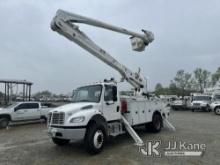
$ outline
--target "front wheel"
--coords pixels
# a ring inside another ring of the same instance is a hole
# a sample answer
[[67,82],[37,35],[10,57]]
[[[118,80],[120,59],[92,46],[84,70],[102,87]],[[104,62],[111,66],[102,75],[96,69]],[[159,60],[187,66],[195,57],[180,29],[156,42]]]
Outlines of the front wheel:
[[220,115],[220,107],[216,107],[215,110],[214,110],[216,115]]
[[85,141],[86,149],[89,153],[93,154],[97,154],[101,152],[103,149],[106,139],[105,130],[104,126],[100,125],[97,125],[95,124],[91,126],[87,129],[88,132],[86,134]]
[[9,124],[9,119],[7,118],[0,118],[0,128],[6,128]]
[[70,140],[66,139],[52,138],[52,140],[56,145],[60,146],[68,144]]

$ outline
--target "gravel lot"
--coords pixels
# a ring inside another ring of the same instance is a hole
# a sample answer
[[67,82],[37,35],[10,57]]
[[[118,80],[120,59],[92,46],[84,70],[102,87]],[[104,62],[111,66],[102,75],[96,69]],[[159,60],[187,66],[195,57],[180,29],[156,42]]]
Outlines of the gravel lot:
[[159,134],[145,133],[142,129],[138,130],[138,133],[144,141],[150,140],[175,141],[184,141],[188,143],[206,143],[206,151],[202,157],[167,157],[163,156],[160,158],[146,157],[141,154],[138,149],[133,143],[133,140],[126,134],[118,137],[108,143],[101,154],[92,156],[86,153],[83,147],[83,144],[78,142],[74,142],[67,146],[59,147],[53,144],[51,140],[48,138],[46,125],[42,123],[35,123],[10,127],[8,130],[0,130],[0,164],[3,165],[9,164],[18,165],[28,165],[32,164],[37,165],[66,165],[93,164],[97,165],[102,164],[175,164],[194,164],[192,165],[206,164],[215,165],[220,164],[220,117],[211,112],[201,112],[179,111],[174,111],[171,115],[171,121],[177,130],[173,132],[165,128]]

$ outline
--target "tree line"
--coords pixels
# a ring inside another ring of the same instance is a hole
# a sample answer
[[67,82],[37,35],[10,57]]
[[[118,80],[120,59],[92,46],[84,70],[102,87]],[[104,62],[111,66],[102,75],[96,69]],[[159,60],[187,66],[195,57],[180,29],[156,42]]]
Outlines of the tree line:
[[197,68],[191,73],[186,72],[182,69],[178,70],[174,78],[170,82],[170,83],[168,87],[163,87],[161,83],[157,83],[155,87],[155,94],[158,95],[173,95],[184,96],[188,95],[193,92],[204,92],[204,88],[211,87],[215,86],[218,81],[220,81],[220,67],[218,67],[216,71],[213,73],[205,69],[199,68]]

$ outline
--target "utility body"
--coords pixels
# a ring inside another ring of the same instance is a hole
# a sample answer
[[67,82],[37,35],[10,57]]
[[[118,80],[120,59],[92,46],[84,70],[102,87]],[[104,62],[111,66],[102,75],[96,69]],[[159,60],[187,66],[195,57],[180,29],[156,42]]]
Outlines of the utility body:
[[142,29],[143,34],[137,33],[99,21],[86,17],[70,13],[62,10],[58,10],[56,15],[51,23],[51,28],[80,46],[99,59],[119,72],[122,76],[122,80],[125,80],[134,87],[134,92],[133,96],[120,96],[117,82],[113,79],[80,87],[75,90],[73,99],[74,103],[69,104],[59,107],[50,111],[48,122],[48,132],[54,143],[61,145],[68,144],[70,140],[84,140],[87,151],[95,154],[100,152],[103,148],[105,143],[109,137],[113,137],[128,132],[132,137],[137,145],[142,146],[143,142],[132,127],[140,125],[145,125],[146,129],[149,128],[155,132],[159,132],[164,124],[168,125],[174,129],[174,128],[168,121],[169,111],[163,102],[148,97],[146,88],[147,86],[145,77],[140,75],[140,70],[137,72],[133,72],[129,69],[120,63],[105,51],[95,44],[86,34],[79,30],[79,27],[74,23],[83,23],[94,26],[125,34],[130,36],[132,48],[136,51],[143,51],[148,44],[153,41],[154,38],[151,32]]
[[49,108],[43,105],[39,102],[33,102],[27,101],[29,102],[17,102],[10,105],[4,108],[0,109],[0,127],[4,128],[7,127],[10,122],[21,122],[33,120],[37,120],[42,119],[47,120],[47,116],[51,108]]

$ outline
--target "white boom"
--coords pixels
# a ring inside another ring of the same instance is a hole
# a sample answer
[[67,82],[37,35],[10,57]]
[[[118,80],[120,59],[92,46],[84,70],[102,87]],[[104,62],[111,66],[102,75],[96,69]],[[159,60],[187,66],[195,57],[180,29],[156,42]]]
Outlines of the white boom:
[[62,10],[58,10],[54,18],[51,23],[52,30],[56,31],[60,34],[66,37],[80,46],[85,49],[96,57],[115,69],[122,75],[122,80],[127,80],[135,89],[135,90],[140,92],[141,88],[143,93],[147,92],[146,91],[146,87],[147,83],[145,77],[140,76],[140,70],[137,72],[133,72],[129,69],[120,63],[110,55],[104,50],[94,43],[86,34],[79,30],[79,27],[73,23],[82,23],[102,28],[121,33],[131,36],[130,37],[133,50],[138,51],[143,51],[147,45],[153,41],[154,37],[152,32],[144,30],[142,30],[143,34],[136,33],[128,30],[99,21],[89,18],[75,14],[70,13]]

